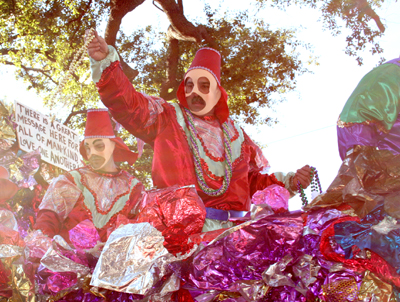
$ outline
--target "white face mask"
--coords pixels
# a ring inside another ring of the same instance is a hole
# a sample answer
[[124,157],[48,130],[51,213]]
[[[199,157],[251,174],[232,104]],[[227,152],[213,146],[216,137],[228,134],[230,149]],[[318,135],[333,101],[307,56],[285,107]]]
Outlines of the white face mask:
[[103,168],[111,159],[114,151],[115,146],[115,142],[112,141],[108,138],[88,138],[90,139],[85,139],[84,144],[87,156],[91,166],[95,170],[99,170]]
[[[198,68],[191,70],[186,74],[185,79],[185,83],[188,78],[192,78],[191,79],[193,83],[193,88],[188,92],[185,84],[185,94],[186,98],[190,97],[194,93],[201,97],[205,101],[206,105],[202,110],[196,112],[192,111],[195,114],[201,116],[206,114],[210,112],[215,106],[218,102],[221,96],[221,92],[217,84],[216,80],[212,74],[206,70]],[[210,84],[208,92],[206,91],[199,86],[199,79],[204,77],[208,79]]]

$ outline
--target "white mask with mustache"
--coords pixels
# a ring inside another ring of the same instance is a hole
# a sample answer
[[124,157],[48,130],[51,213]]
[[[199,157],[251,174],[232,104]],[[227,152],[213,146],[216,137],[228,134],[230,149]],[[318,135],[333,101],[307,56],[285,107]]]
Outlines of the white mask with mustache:
[[[190,93],[185,93],[186,98],[195,93],[199,96],[205,101],[206,105],[202,110],[193,113],[200,116],[204,115],[210,112],[215,106],[218,102],[221,96],[221,92],[217,84],[216,80],[212,74],[206,70],[198,68],[189,71],[185,77],[185,82],[187,78],[191,78],[193,82],[194,87]],[[201,77],[205,77],[209,80],[210,84],[210,88],[208,93],[204,94],[205,93],[200,92],[198,85],[198,81]]]
[[[84,145],[86,150],[87,156],[90,163],[90,159],[94,156],[97,156],[105,159],[105,160],[101,166],[96,168],[92,166],[93,170],[99,170],[103,168],[109,161],[111,157],[113,154],[115,147],[115,142],[112,141],[108,138],[87,138],[89,139],[85,139]],[[104,145],[104,149],[99,151],[96,147],[99,142],[97,141],[101,141]]]

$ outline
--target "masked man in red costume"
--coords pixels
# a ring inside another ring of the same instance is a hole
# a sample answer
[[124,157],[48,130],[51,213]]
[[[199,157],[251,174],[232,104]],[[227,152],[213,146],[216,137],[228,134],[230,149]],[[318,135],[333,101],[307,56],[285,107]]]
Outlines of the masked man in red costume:
[[[154,185],[160,188],[176,185],[182,186],[194,184],[206,207],[207,217],[203,231],[221,228],[221,222],[232,218],[244,216],[250,208],[252,195],[258,190],[262,190],[272,184],[284,186],[293,193],[299,181],[305,189],[310,183],[311,168],[306,166],[278,180],[275,176],[261,173],[268,163],[261,151],[240,127],[229,118],[229,111],[227,103],[228,96],[220,82],[220,53],[212,48],[203,48],[198,51],[177,92],[179,104],[169,103],[158,97],[153,97],[137,92],[122,71],[117,52],[100,37],[97,34],[88,47],[88,52],[91,59],[92,76],[102,101],[116,120],[122,124],[130,133],[152,146],[154,151],[152,177]],[[230,227],[231,223],[225,223],[224,227]]]
[[37,220],[34,228],[40,230],[46,235],[52,237],[59,234],[69,243],[69,236],[68,231],[84,220],[92,221],[100,236],[101,241],[106,242],[108,229],[112,227],[117,215],[122,214],[131,218],[143,190],[143,185],[134,177],[125,171],[119,169],[114,162],[126,161],[131,165],[137,160],[137,154],[131,152],[121,139],[115,136],[107,109],[93,109],[87,111],[87,119],[85,131],[85,137],[80,146],[80,152],[84,159],[88,160],[90,165],[70,171],[54,180],[47,191],[40,205]]

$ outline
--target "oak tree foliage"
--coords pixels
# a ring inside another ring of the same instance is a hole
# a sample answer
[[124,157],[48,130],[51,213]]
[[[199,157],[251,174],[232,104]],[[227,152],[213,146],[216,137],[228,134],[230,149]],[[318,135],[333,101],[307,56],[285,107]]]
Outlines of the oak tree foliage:
[[[124,72],[137,89],[151,95],[159,95],[167,101],[174,101],[177,88],[197,49],[204,45],[220,50],[223,60],[221,74],[222,85],[229,94],[229,105],[233,118],[250,124],[269,124],[277,121],[260,115],[260,108],[273,107],[275,103],[283,100],[285,93],[296,88],[297,77],[307,71],[307,64],[300,59],[299,53],[311,47],[306,41],[298,41],[295,31],[283,28],[275,29],[259,17],[250,16],[246,9],[234,13],[230,12],[227,1],[223,2],[217,12],[210,8],[203,0],[153,0],[154,10],[163,10],[171,24],[162,31],[149,26],[125,32],[121,27],[121,22],[146,0],[6,0],[0,2],[0,64],[16,66],[16,77],[24,79],[43,99],[47,106],[54,109],[65,124],[82,132],[84,128],[86,109],[95,106],[98,101],[98,95],[90,76],[88,59],[74,71],[62,92],[61,98],[52,96],[57,86],[65,75],[76,52],[82,46],[84,33],[87,28],[105,27],[105,39],[108,44],[115,46],[120,55]],[[322,25],[336,35],[345,27],[350,30],[347,42],[346,53],[354,57],[362,64],[359,53],[369,47],[374,54],[383,52],[376,40],[384,32],[385,28],[375,10],[384,0],[255,0],[250,4],[261,9],[269,6],[283,8],[291,5],[308,6],[321,12]],[[151,150],[146,146],[144,154],[136,165],[136,174],[143,180],[150,175]],[[184,8],[191,1],[204,3],[205,18],[190,20],[186,17]],[[125,131],[120,131],[120,135],[136,151],[136,140]]]

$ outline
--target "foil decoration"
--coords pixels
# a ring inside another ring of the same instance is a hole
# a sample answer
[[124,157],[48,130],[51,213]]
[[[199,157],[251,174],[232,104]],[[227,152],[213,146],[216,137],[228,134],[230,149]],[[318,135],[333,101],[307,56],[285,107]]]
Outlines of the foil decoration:
[[17,181],[18,186],[21,188],[28,188],[32,187],[37,184],[37,183],[34,177],[34,174],[39,170],[41,156],[38,148],[36,151],[32,151],[24,154],[19,158],[23,161],[23,165],[19,168],[20,172],[20,174],[23,178],[21,180]]
[[300,240],[303,228],[303,220],[299,212],[282,215],[271,215],[255,221],[247,222],[227,230],[196,254],[188,269],[184,274],[184,278],[187,284],[202,289],[210,289],[223,291],[230,290],[235,283],[247,280],[266,280],[267,285],[278,286],[285,284],[296,285],[289,279],[289,273],[283,270],[292,259],[296,259],[301,245]]
[[325,193],[320,195],[304,208],[307,210],[314,209],[318,207],[331,207],[338,206],[345,203],[351,206],[359,217],[364,217],[379,204],[384,202],[385,196],[400,191],[400,178],[396,176],[400,175],[400,155],[393,155],[390,151],[384,150],[378,150],[374,147],[362,146],[357,145],[350,154],[347,155],[340,168],[336,177]]
[[1,151],[2,142],[0,139],[0,165],[5,167],[9,167],[10,164],[14,163],[17,158],[16,154],[13,151],[9,150],[5,151]]
[[357,282],[353,279],[342,279],[344,280],[339,280],[335,282],[322,285],[323,295],[327,301],[347,302],[348,301],[356,301],[358,292]]
[[16,134],[14,128],[14,124],[12,121],[12,105],[8,109],[0,100],[0,150],[8,150],[12,146],[16,139]]
[[24,178],[19,168],[23,166],[24,163],[22,159],[18,157],[17,157],[15,161],[11,164],[9,166],[10,175],[10,179],[14,182],[17,183],[23,180]]
[[274,212],[279,212],[277,211],[283,212],[288,210],[288,203],[290,196],[290,194],[288,190],[281,186],[275,184],[269,186],[261,191],[257,191],[252,197],[252,203],[257,205],[264,204],[268,204],[272,208]]
[[307,254],[303,254],[305,255],[300,256],[295,264],[292,268],[294,276],[300,278],[302,284],[297,284],[296,289],[300,292],[305,296],[306,296],[307,291],[310,286],[317,281],[317,277],[321,267],[313,257],[313,256]]
[[54,272],[73,272],[77,274],[82,276],[86,276],[91,270],[87,267],[87,263],[82,262],[82,256],[78,254],[78,252],[71,249],[62,237],[57,235],[52,239],[54,239],[51,246],[41,260],[41,264],[46,268]]
[[[163,294],[168,291],[169,286],[165,287],[165,282],[163,288],[159,283],[165,276],[169,276],[171,272],[168,265],[174,262],[180,261],[192,255],[198,246],[194,246],[193,250],[183,256],[175,257],[163,246],[164,238],[160,232],[148,223],[127,224],[117,229],[111,234],[104,247],[93,273],[92,279],[90,285],[116,291],[141,295],[156,294]],[[152,293],[155,287],[157,287],[157,293]],[[173,288],[177,288],[174,284]]]
[[3,259],[10,258],[18,257],[23,255],[24,253],[24,248],[19,246],[4,244],[0,244],[0,258],[3,262]]
[[293,259],[293,258],[290,254],[286,254],[280,261],[269,266],[269,267],[264,273],[263,271],[262,277],[265,282],[268,286],[275,287],[283,286],[287,285],[288,286],[295,287],[295,284],[290,273],[286,273],[285,271],[287,266]]
[[390,216],[386,216],[384,219],[377,224],[372,226],[371,228],[377,232],[381,234],[386,235],[393,230],[396,230],[400,228],[400,224],[398,224],[396,219]]
[[28,275],[27,270],[23,263],[14,263],[12,266],[12,275],[11,277],[13,290],[13,294],[12,301],[19,302],[35,302],[36,300],[35,294],[34,283]]
[[18,231],[18,226],[17,221],[14,216],[14,215],[11,211],[4,209],[0,208],[0,226],[2,226],[10,229],[16,231]]
[[198,195],[194,185],[180,187],[176,185],[166,188],[147,191],[141,203],[141,209],[135,221],[136,222],[148,222],[161,232],[168,227],[179,224],[183,226],[186,234],[189,235],[201,232],[206,215],[205,207],[202,200]]
[[341,211],[334,209],[318,209],[308,213],[305,228],[304,226],[303,236],[305,236],[309,234],[313,234],[315,235],[320,234],[321,230],[323,230],[324,226],[331,221],[340,217],[344,216],[344,215]]
[[375,276],[374,274],[367,270],[362,281],[359,292],[358,299],[362,301],[379,302],[390,302],[392,298],[393,294],[393,289],[391,285],[384,282]]
[[51,247],[52,243],[52,238],[49,237],[43,234],[41,230],[35,230],[31,232],[24,238],[28,252],[28,259],[31,261],[35,261],[35,262],[40,259],[46,254],[47,250]]
[[270,287],[266,285],[263,281],[259,280],[247,280],[245,281],[241,281],[237,283],[237,285],[238,291],[246,301],[257,301],[264,297],[268,291]]
[[58,177],[60,175],[64,173],[64,172],[62,169],[47,163],[43,162],[40,165],[40,172],[39,172],[41,176],[47,183],[47,184],[51,184],[53,180],[54,179]]
[[69,231],[69,238],[71,242],[75,247],[77,249],[83,250],[90,249],[94,248],[96,246],[97,242],[101,241],[100,236],[97,230],[92,221],[87,219],[81,222]]
[[73,250],[61,236],[57,235],[53,239],[51,246],[40,261],[41,264],[38,269],[36,276],[36,281],[38,285],[38,293],[55,301],[74,291],[79,290],[90,276],[89,261],[84,252]]

